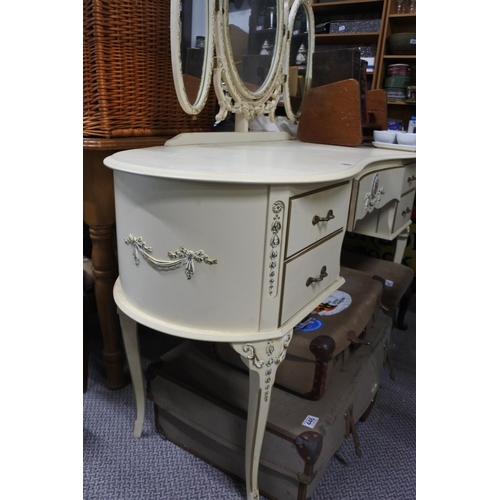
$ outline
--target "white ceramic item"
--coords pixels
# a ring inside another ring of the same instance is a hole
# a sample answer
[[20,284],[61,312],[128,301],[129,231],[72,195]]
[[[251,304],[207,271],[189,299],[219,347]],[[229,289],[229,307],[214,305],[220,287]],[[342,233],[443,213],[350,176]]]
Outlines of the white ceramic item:
[[397,131],[385,130],[374,130],[373,133],[374,140],[377,142],[384,143],[396,143],[396,137]]
[[410,133],[398,132],[397,135],[397,143],[402,145],[415,146],[416,146],[416,133]]

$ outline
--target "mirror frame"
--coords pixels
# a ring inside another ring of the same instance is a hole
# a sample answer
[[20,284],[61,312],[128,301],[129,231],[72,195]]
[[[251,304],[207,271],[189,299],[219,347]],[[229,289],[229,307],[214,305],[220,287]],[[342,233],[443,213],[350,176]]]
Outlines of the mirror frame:
[[297,122],[300,117],[304,96],[302,96],[302,100],[298,111],[294,113],[291,103],[289,87],[289,63],[291,46],[295,19],[300,7],[304,6],[308,23],[308,46],[307,61],[304,88],[304,94],[310,87],[312,79],[313,67],[313,54],[315,49],[314,14],[309,0],[295,0],[290,10],[288,18],[287,39],[285,54],[283,64],[283,74],[286,75],[283,91],[283,101],[287,117],[292,121]]
[[[225,15],[226,10],[228,12],[230,0],[223,0],[223,6],[220,27],[220,36],[216,37],[220,42],[218,54],[224,54],[227,64],[226,77],[236,92],[237,96],[253,101],[259,100],[268,93],[269,87],[275,84],[275,82],[279,67],[277,62],[280,58],[283,47],[284,29],[283,31],[284,13],[283,0],[276,0],[276,34],[275,41],[270,69],[261,87],[256,91],[249,90],[241,79],[233,58],[229,29],[229,13]],[[283,36],[279,36],[281,31]]]
[[314,17],[310,0],[276,0],[277,27],[275,49],[270,70],[262,86],[255,93],[248,89],[240,78],[233,60],[229,34],[229,0],[205,0],[207,4],[207,25],[203,73],[197,98],[194,104],[189,101],[184,84],[182,71],[181,44],[182,30],[180,12],[181,0],[171,0],[171,44],[173,80],[179,103],[186,113],[193,115],[201,112],[207,100],[212,77],[215,92],[221,108],[214,120],[223,121],[229,112],[236,112],[237,130],[245,130],[249,120],[256,115],[268,114],[271,121],[275,121],[275,111],[282,94],[288,118],[296,122],[301,112],[294,114],[290,102],[287,80],[291,37],[295,16],[300,6],[305,6],[309,23],[309,44],[305,88],[309,88],[312,77],[312,56],[314,49]]
[[281,95],[284,78],[282,67],[285,49],[284,42],[286,31],[286,25],[284,21],[288,15],[288,1],[282,0],[276,0],[277,27],[275,48],[270,70],[262,86],[255,92],[250,91],[241,80],[238,73],[232,57],[232,52],[229,34],[229,0],[220,0],[220,7],[216,14],[216,35],[215,43],[217,58],[217,64],[214,70],[214,88],[219,101],[220,109],[216,119],[223,120],[229,112],[239,113],[247,120],[259,114],[269,114],[271,121],[275,120],[275,110]]
[[181,0],[172,0],[170,7],[170,31],[171,53],[172,68],[174,84],[179,103],[184,111],[191,115],[199,114],[203,109],[206,103],[210,89],[214,63],[215,13],[215,5],[217,0],[205,0],[206,4],[206,25],[205,48],[201,82],[196,101],[192,104],[189,100],[183,80],[181,46],[182,31],[181,20]]

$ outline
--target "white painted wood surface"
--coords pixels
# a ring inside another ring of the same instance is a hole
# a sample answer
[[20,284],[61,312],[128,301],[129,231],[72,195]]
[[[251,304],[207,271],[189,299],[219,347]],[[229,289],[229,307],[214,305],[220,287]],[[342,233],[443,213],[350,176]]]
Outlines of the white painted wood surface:
[[[415,153],[387,150],[370,147],[358,147],[354,148],[305,143],[290,138],[284,133],[275,132],[221,133],[196,134],[196,143],[188,147],[176,146],[176,142],[167,142],[165,146],[123,151],[105,159],[104,164],[114,170],[162,178],[166,178],[216,182],[254,184],[286,184],[330,182],[351,178],[366,167],[376,162],[384,162],[392,160],[411,160],[417,158]],[[205,137],[210,141],[220,141],[215,143],[202,141]],[[262,135],[268,138],[265,142],[261,140]],[[276,133],[276,141],[270,140]]]

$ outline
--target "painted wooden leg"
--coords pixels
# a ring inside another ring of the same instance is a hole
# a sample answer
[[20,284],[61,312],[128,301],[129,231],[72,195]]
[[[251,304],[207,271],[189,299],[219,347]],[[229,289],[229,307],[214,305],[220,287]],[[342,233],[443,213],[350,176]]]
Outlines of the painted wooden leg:
[[137,438],[141,436],[144,421],[145,411],[145,399],[144,378],[141,364],[140,343],[139,345],[137,323],[129,317],[119,310],[119,315],[125,350],[131,377],[135,395],[136,409],[136,417],[133,435]]
[[399,263],[399,265],[402,261],[408,238],[410,234],[410,228],[409,226],[397,236],[396,244],[396,248],[394,258],[394,262]]
[[284,358],[293,333],[293,329],[280,339],[269,340],[245,343],[230,343],[234,350],[240,354],[243,361],[249,368],[249,400],[247,422],[245,452],[245,465],[247,500],[259,500],[258,475],[259,461],[271,398],[271,393],[275,378],[277,368]]

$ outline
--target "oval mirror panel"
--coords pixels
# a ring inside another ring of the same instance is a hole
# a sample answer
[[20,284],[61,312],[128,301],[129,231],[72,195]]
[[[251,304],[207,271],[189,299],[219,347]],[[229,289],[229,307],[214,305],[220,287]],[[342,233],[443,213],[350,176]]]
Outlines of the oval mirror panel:
[[227,39],[229,40],[228,63],[232,68],[233,74],[250,94],[257,93],[264,88],[271,76],[277,52],[281,46],[281,40],[277,39],[277,27],[279,23],[279,11],[278,0],[229,0],[226,23]]
[[300,115],[304,94],[310,86],[312,75],[312,57],[314,50],[314,31],[313,12],[307,0],[294,4],[290,13],[289,22],[289,26],[290,37],[287,49],[285,64],[288,64],[287,82],[284,88],[284,102],[287,115],[290,120],[296,121]]
[[171,46],[173,77],[178,99],[184,111],[190,114],[197,114],[202,110],[210,88],[214,47],[213,36],[213,18],[214,0],[171,0]]

